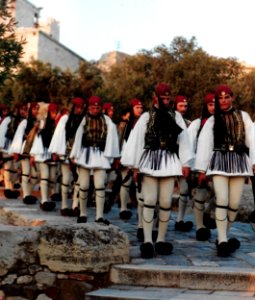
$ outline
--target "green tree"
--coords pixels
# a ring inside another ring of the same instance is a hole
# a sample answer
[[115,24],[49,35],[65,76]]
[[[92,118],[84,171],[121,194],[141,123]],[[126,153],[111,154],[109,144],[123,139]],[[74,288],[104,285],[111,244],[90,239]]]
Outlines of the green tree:
[[20,58],[22,54],[23,45],[25,41],[23,40],[17,42],[14,30],[15,24],[15,19],[11,16],[10,11],[10,7],[14,0],[1,0],[0,11],[0,87],[4,84],[5,80],[13,76],[15,69],[19,63]]
[[75,88],[75,83],[77,80],[74,74],[69,71],[62,71],[59,67],[52,68],[51,64],[33,60],[29,63],[21,64],[17,71],[16,77],[11,80],[7,80],[5,86],[1,90],[1,94],[5,99],[9,99],[9,101],[20,102],[42,101],[43,102],[56,102],[61,104],[64,106],[68,105],[69,99],[74,96]]
[[75,86],[75,91],[76,95],[81,96],[84,98],[87,98],[94,94],[100,95],[103,84],[103,79],[101,71],[97,68],[96,62],[92,61],[92,62],[85,61],[80,64],[78,71],[75,74],[76,78],[77,78]]

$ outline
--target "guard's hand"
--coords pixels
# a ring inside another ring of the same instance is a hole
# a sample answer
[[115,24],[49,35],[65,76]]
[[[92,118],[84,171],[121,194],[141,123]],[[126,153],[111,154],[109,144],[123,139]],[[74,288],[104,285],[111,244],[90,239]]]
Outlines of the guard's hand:
[[59,160],[59,156],[55,153],[53,153],[52,156],[52,160],[56,162],[57,161]]
[[34,156],[30,156],[29,161],[30,161],[30,165],[33,166],[35,166],[35,157]]
[[18,153],[13,153],[13,157],[15,161],[18,161],[20,156]]
[[252,166],[253,170],[253,174],[255,174],[255,164]]
[[121,163],[120,162],[120,158],[115,158],[112,164],[112,168],[113,170],[117,170],[120,169]]
[[200,172],[198,176],[198,186],[202,186],[206,181],[206,174],[204,172]]
[[133,169],[133,179],[136,184],[138,182],[138,178],[139,170],[137,169]]
[[182,167],[182,171],[183,175],[186,179],[189,177],[190,173],[190,168],[188,167]]

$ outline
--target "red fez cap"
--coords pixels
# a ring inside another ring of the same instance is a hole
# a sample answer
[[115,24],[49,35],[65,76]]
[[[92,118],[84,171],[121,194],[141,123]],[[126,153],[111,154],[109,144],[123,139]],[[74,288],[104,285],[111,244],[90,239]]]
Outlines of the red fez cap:
[[8,106],[5,104],[0,104],[0,109],[3,110],[8,109]]
[[205,104],[211,103],[214,103],[215,101],[215,94],[211,93],[209,93],[205,96],[204,101]]
[[109,109],[113,107],[113,104],[109,102],[107,102],[103,104],[103,109],[102,107],[103,111],[104,111]]
[[164,83],[160,83],[155,87],[155,91],[158,97],[159,96],[170,96],[171,92],[170,86],[168,84]]
[[61,115],[67,114],[69,111],[67,108],[62,108],[61,111]]
[[139,99],[135,98],[130,100],[130,105],[133,107],[139,105],[143,106],[141,105],[143,105],[141,101]]
[[188,101],[186,97],[181,95],[177,95],[175,98],[174,102],[176,103],[174,104],[183,103],[188,103]]
[[233,92],[229,86],[225,85],[219,85],[215,90],[215,95],[219,97],[219,96],[223,95],[228,94],[231,96],[233,95]]
[[101,104],[101,98],[97,96],[91,96],[88,100],[89,105],[100,106]]
[[73,99],[73,104],[76,106],[82,106],[86,103],[85,102],[82,98],[77,97]]
[[32,102],[30,105],[30,109],[32,109],[37,107],[40,105],[36,102]]
[[54,103],[50,103],[48,107],[48,111],[57,111],[59,107],[58,104]]

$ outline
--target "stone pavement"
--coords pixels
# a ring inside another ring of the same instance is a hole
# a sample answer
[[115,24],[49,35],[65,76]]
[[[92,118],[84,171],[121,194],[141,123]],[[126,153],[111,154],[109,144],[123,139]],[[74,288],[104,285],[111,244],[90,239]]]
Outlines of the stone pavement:
[[[212,235],[209,241],[199,242],[195,240],[195,228],[186,234],[173,230],[177,212],[172,212],[167,239],[174,245],[173,253],[169,256],[158,256],[152,259],[141,259],[140,254],[140,243],[136,237],[137,223],[136,210],[132,209],[133,215],[130,221],[119,220],[119,209],[116,203],[109,213],[105,214],[105,218],[128,234],[130,242],[130,265],[113,266],[110,277],[113,285],[107,289],[98,290],[87,295],[85,299],[196,299],[201,298],[206,299],[254,299],[255,291],[255,233],[250,224],[246,223],[235,222],[230,231],[229,237],[237,237],[241,243],[241,247],[228,258],[217,257],[215,244],[216,236],[216,229],[211,231]],[[21,200],[5,200],[0,197],[0,211],[4,210],[13,224],[18,225],[33,226],[46,224],[71,224],[76,223],[76,218],[64,217],[60,216],[59,207],[61,203],[57,203],[57,209],[52,212],[45,212],[41,211],[38,204],[27,206],[23,204]],[[88,222],[93,222],[95,218],[95,208],[91,207],[89,211]],[[193,214],[188,213],[185,220],[194,221]],[[1,216],[2,222],[5,223],[5,217]]]

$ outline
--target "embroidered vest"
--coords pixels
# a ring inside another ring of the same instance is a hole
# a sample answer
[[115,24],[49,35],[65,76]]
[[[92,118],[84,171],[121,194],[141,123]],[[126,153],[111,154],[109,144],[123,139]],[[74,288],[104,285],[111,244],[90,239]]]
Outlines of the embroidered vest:
[[84,131],[82,141],[82,146],[85,147],[93,147],[98,148],[102,151],[104,151],[106,142],[107,132],[107,127],[105,119],[103,115],[96,116],[92,116],[88,114],[87,114],[86,118],[86,122],[84,126]]
[[150,113],[149,121],[148,121],[146,134],[145,135],[145,149],[156,150],[168,150],[173,153],[178,153],[178,147],[177,140],[178,136],[182,130],[176,123],[175,120],[175,116],[174,112],[169,111],[169,124],[164,124],[164,126],[169,126],[169,131],[168,129],[167,133],[163,133],[157,125],[157,121],[158,122],[162,121],[157,118],[157,110],[153,109]]
[[240,154],[244,152],[248,153],[248,149],[245,144],[245,134],[244,123],[242,117],[241,111],[236,109],[228,113],[222,114],[222,117],[224,121],[225,125],[225,139],[223,143],[215,144],[214,150],[223,152],[234,151]]

